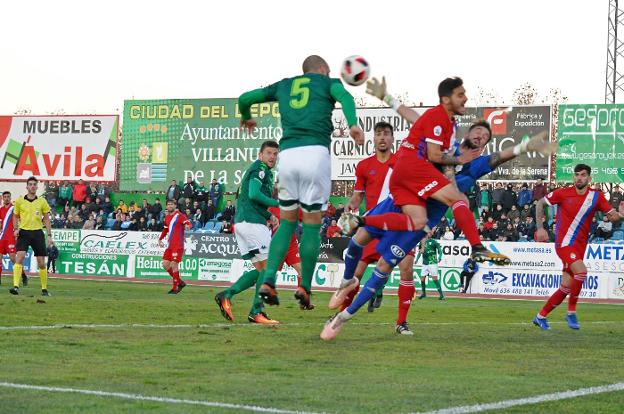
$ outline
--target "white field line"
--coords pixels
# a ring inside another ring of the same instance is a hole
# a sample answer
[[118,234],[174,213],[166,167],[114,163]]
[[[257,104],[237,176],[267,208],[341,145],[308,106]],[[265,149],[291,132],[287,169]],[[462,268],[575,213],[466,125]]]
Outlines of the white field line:
[[111,397],[137,401],[145,401],[175,404],[184,404],[236,410],[242,410],[265,413],[288,414],[322,414],[313,412],[289,410],[275,408],[218,402],[198,400],[179,399],[163,397],[147,396],[137,394],[133,394],[93,390],[58,387],[39,386],[35,385],[0,382],[0,387],[61,393],[73,393],[103,397]]
[[607,385],[585,388],[535,396],[531,397],[517,399],[507,400],[491,403],[480,404],[468,406],[460,406],[425,412],[414,414],[454,414],[477,413],[492,410],[497,410],[517,406],[542,403],[545,402],[562,400],[584,396],[624,390],[624,382]]
[[[39,325],[0,326],[0,331],[33,330],[76,329],[181,329],[247,327],[262,327],[265,325],[249,323],[223,323],[201,324],[84,324],[64,323],[66,324]],[[485,326],[489,325],[496,326],[531,326],[532,322],[507,322],[501,323],[497,322],[477,321],[469,321],[461,322],[424,322],[414,323],[413,326],[445,326],[478,325]],[[318,326],[323,326],[325,322],[295,323],[282,323],[278,325],[271,325],[276,328],[283,327]],[[386,326],[393,325],[392,323],[374,322],[352,322],[347,325],[364,326]],[[584,325],[624,324],[624,321],[590,321],[582,323]],[[565,324],[566,322],[553,321],[549,324]]]

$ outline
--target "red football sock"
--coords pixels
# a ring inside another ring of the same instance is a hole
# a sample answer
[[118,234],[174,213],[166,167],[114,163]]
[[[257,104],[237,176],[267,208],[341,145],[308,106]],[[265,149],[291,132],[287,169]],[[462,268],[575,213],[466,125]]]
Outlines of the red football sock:
[[573,274],[573,278],[571,282],[570,290],[570,294],[568,302],[568,313],[576,312],[576,307],[578,300],[579,295],[582,289],[582,286],[586,278],[587,274],[586,272],[581,273]]
[[345,300],[341,306],[340,309],[341,312],[345,310],[352,302],[359,291],[360,289],[359,282],[358,285],[345,299]]
[[398,313],[397,326],[405,322],[406,322],[406,318],[411,306],[412,299],[415,293],[414,281],[405,281],[401,280],[399,283],[398,294]]
[[174,271],[172,276],[174,280],[174,283],[177,285],[182,283],[182,280],[181,280],[179,271],[175,272]]
[[365,225],[377,228],[382,230],[397,231],[412,231],[417,230],[414,225],[410,217],[401,213],[386,213],[378,215],[364,217]]
[[470,210],[466,202],[462,200],[455,202],[452,206],[453,214],[458,227],[462,230],[466,238],[472,246],[476,245],[481,243],[474,216]]
[[546,317],[553,309],[563,302],[565,298],[570,292],[570,288],[565,287],[561,286],[558,290],[553,293],[539,313],[542,317]]

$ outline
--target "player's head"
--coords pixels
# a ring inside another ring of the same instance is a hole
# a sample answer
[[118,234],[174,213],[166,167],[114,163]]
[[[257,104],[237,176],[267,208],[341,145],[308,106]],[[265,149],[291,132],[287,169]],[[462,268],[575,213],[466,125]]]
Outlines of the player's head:
[[166,208],[169,213],[171,213],[175,211],[176,207],[176,201],[172,199],[168,199],[166,203]]
[[463,85],[463,80],[458,77],[451,77],[443,80],[438,87],[438,93],[441,105],[442,103],[446,109],[456,115],[463,115],[465,112],[465,104],[467,99]]
[[391,124],[382,121],[375,124],[374,129],[374,146],[376,151],[384,153],[392,149],[394,141],[393,128]]
[[577,164],[574,169],[574,183],[575,187],[579,190],[583,190],[584,188],[588,186],[591,181],[591,167],[585,164]]
[[2,194],[3,205],[7,205],[11,203],[11,195],[10,191],[4,191]]
[[279,150],[279,146],[277,142],[269,140],[264,142],[261,146],[259,154],[259,159],[264,163],[271,168],[275,166]]
[[325,60],[321,57],[317,55],[310,55],[303,61],[302,68],[304,74],[311,73],[316,73],[328,76],[330,72],[329,66]]
[[31,195],[35,195],[38,188],[38,180],[36,177],[32,176],[31,177],[27,179],[27,190],[30,196]]
[[490,124],[484,120],[480,120],[473,123],[470,127],[465,139],[462,144],[471,149],[484,148],[489,141],[491,137],[491,129]]

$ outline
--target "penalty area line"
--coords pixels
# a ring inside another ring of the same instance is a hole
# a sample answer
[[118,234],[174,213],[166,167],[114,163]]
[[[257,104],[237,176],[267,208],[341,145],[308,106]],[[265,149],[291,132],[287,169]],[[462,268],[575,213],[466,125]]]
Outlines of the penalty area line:
[[624,382],[606,385],[584,388],[534,396],[525,398],[506,400],[491,403],[479,404],[467,406],[463,406],[451,407],[443,409],[424,412],[414,413],[412,414],[456,414],[477,413],[486,411],[503,409],[511,407],[555,401],[580,397],[589,395],[593,395],[624,390]]
[[111,397],[136,401],[144,401],[173,404],[184,404],[238,410],[243,410],[264,413],[287,414],[323,414],[314,412],[289,410],[267,407],[209,401],[170,398],[166,397],[146,396],[145,395],[82,389],[59,387],[43,386],[5,382],[0,382],[0,387],[27,390],[62,393],[69,393],[98,396],[99,397]]

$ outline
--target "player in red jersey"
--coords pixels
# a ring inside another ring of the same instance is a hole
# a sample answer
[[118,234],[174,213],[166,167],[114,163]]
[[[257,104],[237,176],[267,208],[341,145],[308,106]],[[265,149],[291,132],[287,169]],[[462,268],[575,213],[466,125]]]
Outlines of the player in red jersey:
[[[283,268],[284,264],[293,267],[297,273],[297,286],[301,287],[301,261],[299,253],[299,245],[295,233],[293,233],[291,237],[290,244],[285,257],[282,263],[279,267],[280,272]],[[280,219],[279,214],[280,210],[279,207],[269,207],[268,210],[277,220],[277,225],[270,224],[272,235],[274,235],[278,228]],[[308,304],[299,305],[301,310],[312,310],[316,307],[310,303]],[[302,218],[302,214],[300,211],[300,221]]]
[[[392,151],[394,140],[392,125],[386,122],[378,122],[374,127],[374,142],[375,154],[359,162],[356,167],[356,181],[353,195],[347,207],[348,211],[357,211],[362,200],[364,197],[367,212],[376,206],[380,200],[384,200],[389,195],[389,181],[394,163],[395,155]],[[349,257],[345,258],[346,272],[353,272],[352,287],[343,292],[339,289],[336,293],[337,302],[342,302],[340,306],[341,311],[348,307],[359,290],[359,283],[369,264],[377,262],[381,257],[377,250],[378,239],[374,239],[363,247],[362,256],[353,270],[354,263],[349,263]],[[399,264],[401,279],[399,286],[399,313],[405,317],[398,317],[403,320],[404,334],[412,334],[405,320],[414,292],[413,269],[414,254],[412,250]],[[369,307],[371,312],[380,306],[382,298],[382,289],[380,289],[375,297],[370,300]],[[362,245],[357,247],[358,241],[353,237],[349,244],[356,248],[362,249]],[[338,296],[343,294],[347,294],[343,302]]]
[[172,289],[167,293],[172,294],[177,294],[186,286],[185,282],[181,280],[179,270],[179,264],[182,259],[184,247],[184,228],[191,229],[191,222],[184,214],[177,210],[175,200],[169,199],[166,203],[166,207],[167,213],[164,220],[164,226],[158,242],[160,248],[164,246],[163,240],[167,238],[167,247],[164,252],[163,257],[163,268],[170,274],[173,279],[173,284]]
[[[0,275],[1,277],[3,261],[1,260],[3,255],[7,254],[13,264],[15,264],[16,258],[16,241],[14,233],[13,220],[13,211],[14,207],[11,200],[11,193],[5,190],[2,194],[2,207],[0,207]],[[28,282],[28,278],[22,268],[22,280],[23,286],[27,286]]]
[[583,261],[584,254],[587,246],[590,227],[593,217],[598,210],[606,213],[610,221],[618,221],[623,218],[606,199],[601,191],[590,188],[591,176],[591,167],[584,164],[577,164],[574,169],[574,185],[558,189],[550,193],[538,201],[536,208],[537,229],[536,236],[536,241],[548,241],[548,234],[543,227],[544,217],[544,209],[546,205],[558,205],[557,212],[555,249],[563,264],[563,275],[561,285],[553,294],[532,322],[544,330],[550,329],[546,316],[569,295],[568,308],[566,319],[569,327],[573,329],[580,329],[576,313],[576,306],[581,289],[587,275],[587,269]]
[[[390,191],[394,198],[396,205],[401,207],[402,213],[387,213],[375,216],[361,218],[351,215],[340,223],[345,233],[353,233],[357,227],[364,225],[391,231],[412,231],[426,229],[427,215],[425,204],[428,198],[432,198],[452,208],[457,225],[464,233],[472,248],[472,257],[477,262],[490,261],[500,264],[508,264],[509,260],[506,256],[491,252],[484,247],[480,240],[474,216],[469,209],[467,199],[447,177],[453,178],[455,167],[472,161],[480,155],[481,149],[474,149],[464,152],[457,156],[450,153],[449,149],[454,148],[455,136],[457,126],[453,116],[465,114],[465,104],[467,100],[462,80],[456,77],[443,80],[438,87],[439,105],[426,111],[413,125],[408,136],[402,143],[397,155],[393,174],[390,179]],[[445,173],[440,172],[434,164],[442,165]]]

